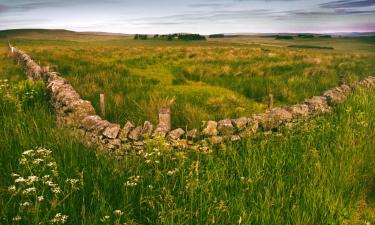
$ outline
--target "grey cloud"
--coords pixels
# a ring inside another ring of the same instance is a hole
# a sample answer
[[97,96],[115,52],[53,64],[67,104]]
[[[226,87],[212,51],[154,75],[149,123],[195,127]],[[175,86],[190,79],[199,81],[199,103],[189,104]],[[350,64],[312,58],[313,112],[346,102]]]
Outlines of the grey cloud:
[[0,3],[0,13],[8,11],[8,7],[4,5],[1,5]]
[[287,13],[293,16],[310,16],[314,17],[319,16],[336,16],[360,14],[375,14],[375,10],[357,10],[339,9],[335,9],[337,10],[329,11],[304,11],[298,10],[294,11],[290,11]]
[[188,6],[193,8],[208,7],[221,7],[227,4],[215,3],[197,3],[195,4],[189,4]]
[[366,7],[375,5],[375,0],[362,0],[358,1],[348,0],[341,0],[337,1],[334,1],[326,3],[320,4],[320,7],[323,8],[349,8],[362,7]]

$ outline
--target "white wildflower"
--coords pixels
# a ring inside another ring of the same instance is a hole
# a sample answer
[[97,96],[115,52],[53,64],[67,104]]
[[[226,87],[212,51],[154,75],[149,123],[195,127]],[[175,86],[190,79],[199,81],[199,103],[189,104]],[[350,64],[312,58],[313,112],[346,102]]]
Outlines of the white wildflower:
[[35,187],[32,187],[25,189],[22,193],[26,195],[35,193],[36,192],[36,188]]
[[37,199],[40,203],[41,202],[44,200],[44,197],[42,196],[38,196]]
[[18,183],[22,183],[26,181],[23,177],[19,177],[13,182]]
[[55,168],[57,166],[56,162],[51,162],[47,164],[48,167]]
[[114,210],[114,212],[113,212],[116,216],[120,216],[124,214],[123,213],[121,210]]
[[103,223],[108,221],[110,218],[111,217],[107,215],[100,219],[102,221],[100,222],[104,222]]
[[30,202],[26,202],[28,201],[21,203],[20,202],[20,206],[25,207],[26,207],[30,206]]
[[51,154],[53,152],[51,151],[43,148],[39,148],[37,151],[38,154],[41,154],[46,156]]
[[27,184],[29,185],[39,180],[39,177],[35,176],[28,176],[27,180],[26,181]]
[[34,150],[29,150],[25,151],[21,154],[25,155],[29,155],[30,156],[34,154]]
[[49,180],[45,182],[49,187],[56,187],[57,185],[52,181]]
[[45,160],[42,160],[44,159],[38,158],[34,160],[33,160],[32,164],[37,165],[38,165]]
[[27,159],[25,158],[21,158],[19,162],[20,165],[25,165],[27,163]]
[[72,179],[68,178],[66,181],[66,182],[72,184],[70,185],[74,186],[80,181],[77,179]]
[[16,190],[16,186],[15,185],[11,185],[13,186],[8,187],[8,191],[10,192],[14,192]]
[[175,174],[178,170],[177,167],[176,169],[168,171],[167,174],[169,176],[171,176]]
[[67,221],[68,217],[67,215],[64,215],[60,213],[57,213],[53,219],[52,218],[51,223],[56,224],[63,224]]
[[14,173],[12,173],[11,176],[14,177],[19,177],[21,175]]
[[21,216],[17,215],[17,216],[11,219],[14,221],[20,221],[22,219]]
[[61,189],[58,187],[54,187],[56,188],[53,188],[52,192],[56,194],[57,194],[61,193]]

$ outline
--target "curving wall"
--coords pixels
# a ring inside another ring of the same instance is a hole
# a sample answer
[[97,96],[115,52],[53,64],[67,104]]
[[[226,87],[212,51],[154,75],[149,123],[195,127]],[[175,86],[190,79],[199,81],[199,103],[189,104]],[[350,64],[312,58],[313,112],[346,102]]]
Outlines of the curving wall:
[[195,149],[200,146],[207,146],[208,143],[214,144],[218,144],[226,140],[237,141],[244,137],[255,135],[257,133],[277,130],[281,126],[288,125],[300,120],[304,120],[310,117],[325,113],[330,112],[335,105],[345,101],[354,90],[359,87],[375,88],[375,77],[371,76],[350,85],[342,85],[331,89],[324,92],[322,96],[315,96],[307,100],[303,103],[284,107],[278,107],[263,113],[255,114],[248,117],[243,117],[235,119],[226,119],[218,121],[207,121],[202,129],[194,129],[189,131],[179,128],[170,131],[165,129],[159,125],[155,128],[149,121],[145,121],[142,126],[137,126],[129,121],[122,127],[118,124],[111,123],[97,115],[92,105],[89,101],[83,100],[65,78],[61,77],[59,73],[51,71],[46,67],[42,68],[24,52],[14,47],[9,44],[9,48],[12,54],[23,67],[28,79],[37,81],[43,79],[50,94],[50,101],[55,111],[58,124],[62,126],[71,128],[77,131],[83,135],[88,143],[98,145],[101,150],[122,155],[125,151],[134,150],[142,150],[147,140],[159,137],[163,137],[167,141],[173,146],[181,148],[191,148]]

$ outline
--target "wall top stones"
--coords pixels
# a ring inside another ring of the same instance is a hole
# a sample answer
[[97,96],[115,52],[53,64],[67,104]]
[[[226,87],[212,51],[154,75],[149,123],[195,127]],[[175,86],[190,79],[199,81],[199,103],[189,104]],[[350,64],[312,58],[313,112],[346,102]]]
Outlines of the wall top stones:
[[375,77],[371,76],[355,83],[350,86],[345,84],[325,91],[322,96],[315,96],[301,104],[297,104],[289,106],[273,108],[265,112],[235,119],[225,119],[218,121],[207,121],[201,130],[197,129],[193,129],[189,131],[179,128],[170,131],[170,124],[159,124],[156,127],[148,121],[144,122],[143,126],[135,126],[130,120],[122,127],[118,124],[112,123],[104,119],[97,115],[94,108],[90,102],[82,99],[69,82],[56,72],[50,71],[48,67],[42,68],[36,63],[24,52],[8,44],[11,53],[22,65],[29,80],[44,80],[47,88],[50,94],[50,101],[56,114],[58,124],[76,130],[83,134],[87,142],[91,144],[97,145],[103,150],[107,152],[116,152],[116,154],[123,154],[124,152],[132,149],[139,150],[143,149],[146,140],[161,137],[175,147],[196,149],[197,146],[204,145],[208,142],[212,144],[218,144],[225,140],[238,141],[242,138],[261,132],[276,130],[280,127],[301,120],[324,113],[330,112],[334,106],[346,100],[353,91],[360,87],[375,87]]

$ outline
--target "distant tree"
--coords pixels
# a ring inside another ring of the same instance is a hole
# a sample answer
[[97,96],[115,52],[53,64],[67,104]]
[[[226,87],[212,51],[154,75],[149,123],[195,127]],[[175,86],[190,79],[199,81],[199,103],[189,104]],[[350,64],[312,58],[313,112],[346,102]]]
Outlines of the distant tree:
[[148,37],[147,35],[140,34],[136,34],[134,37],[134,39],[146,40]]
[[320,35],[319,38],[331,38],[333,36],[329,35]]
[[179,34],[178,37],[179,40],[206,40],[206,37],[198,34]]
[[298,37],[303,38],[314,38],[315,36],[311,34],[298,34]]
[[226,36],[223,34],[212,34],[208,36],[210,37],[208,38],[223,38]]
[[278,40],[283,39],[287,40],[294,39],[293,36],[285,35],[277,35],[275,39]]

